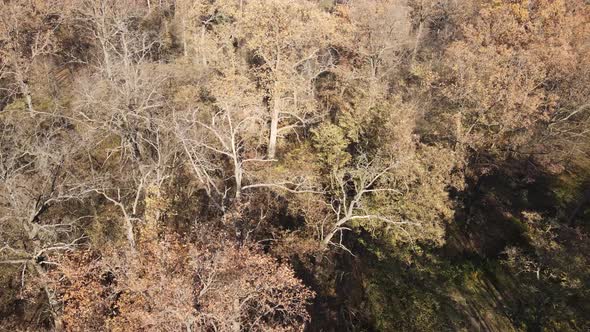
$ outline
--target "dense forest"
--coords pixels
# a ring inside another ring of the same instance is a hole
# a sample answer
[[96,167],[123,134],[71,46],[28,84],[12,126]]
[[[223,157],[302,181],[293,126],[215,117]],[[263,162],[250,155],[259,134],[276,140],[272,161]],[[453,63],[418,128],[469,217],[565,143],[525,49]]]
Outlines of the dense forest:
[[0,331],[590,331],[590,2],[582,0],[0,0]]

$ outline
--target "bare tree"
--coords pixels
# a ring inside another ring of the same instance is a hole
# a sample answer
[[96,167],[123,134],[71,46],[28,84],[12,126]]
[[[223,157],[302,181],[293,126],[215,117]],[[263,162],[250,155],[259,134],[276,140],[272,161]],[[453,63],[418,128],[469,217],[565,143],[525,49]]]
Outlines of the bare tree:
[[[127,239],[131,247],[135,248],[136,241],[134,225],[141,221],[148,223],[144,231],[153,233],[161,211],[146,220],[140,218],[140,208],[144,207],[148,191],[156,200],[162,197],[161,190],[165,180],[169,178],[170,164],[175,159],[177,148],[172,143],[171,136],[173,127],[166,115],[166,103],[163,90],[169,76],[162,71],[157,71],[155,66],[149,63],[148,58],[153,47],[158,44],[158,40],[149,40],[147,35],[131,30],[131,23],[120,13],[103,12],[110,7],[102,2],[98,2],[106,8],[92,8],[95,16],[91,15],[104,56],[98,63],[97,75],[82,78],[79,82],[79,89],[76,94],[76,107],[78,120],[89,128],[88,133],[97,142],[101,142],[106,149],[100,149],[92,154],[101,161],[96,170],[96,176],[102,179],[103,185],[93,190],[118,207],[124,219]],[[102,34],[107,27],[111,31],[107,36]],[[132,172],[124,172],[125,167],[131,167]],[[112,145],[116,141],[118,146]]]
[[[352,169],[346,169],[338,171],[333,175],[334,194],[330,199],[329,206],[335,216],[335,222],[329,225],[326,232],[321,228],[321,238],[324,246],[333,245],[348,250],[342,243],[342,231],[350,230],[349,225],[355,221],[375,221],[384,223],[389,226],[398,228],[405,232],[404,225],[420,226],[420,223],[393,215],[385,215],[381,213],[372,211],[368,203],[369,195],[380,192],[386,192],[401,193],[401,191],[381,180],[390,172],[394,171],[400,162],[385,163],[375,160],[370,161],[362,160]],[[337,234],[341,234],[339,242],[332,241]]]
[[[205,105],[189,112],[180,112],[177,116],[177,134],[187,154],[190,165],[196,175],[209,193],[214,192],[225,197],[228,191],[222,184],[231,179],[234,185],[232,190],[237,201],[241,198],[243,190],[263,187],[296,192],[314,191],[311,184],[304,177],[273,179],[264,179],[248,174],[248,167],[262,169],[272,161],[259,155],[259,148],[263,141],[265,111],[260,102],[260,95],[251,82],[244,76],[233,70],[227,70],[224,76],[216,78],[210,84],[211,96],[215,98],[213,105]],[[219,161],[219,157],[225,158],[231,166],[231,176],[223,178],[221,182],[215,180],[215,174],[223,174],[223,166]]]
[[363,62],[359,68],[347,68],[353,72],[344,72],[343,74],[352,78],[359,77],[366,78],[371,85],[380,82],[392,75],[402,62],[410,46],[411,40],[411,25],[408,8],[406,1],[396,0],[370,1],[361,0],[351,2],[348,16],[351,20],[353,41],[351,45],[353,51],[358,53]]
[[232,169],[231,176],[233,180],[235,198],[239,200],[242,192],[245,164],[265,161],[257,156],[257,135],[261,130],[262,108],[256,91],[252,84],[243,76],[237,74],[231,70],[226,71],[226,76],[215,79],[211,85],[212,94],[215,98],[215,102],[209,109],[203,108],[190,111],[178,124],[179,126],[177,132],[195,172],[209,191],[213,189],[218,193],[225,193],[225,189],[219,187],[212,178],[212,169],[221,169],[210,161],[211,154],[224,157],[229,161]]
[[54,51],[55,45],[54,37],[55,31],[60,25],[61,17],[52,11],[58,6],[59,1],[38,1],[26,2],[12,1],[3,5],[3,9],[0,15],[0,78],[6,78],[11,83],[2,88],[9,99],[20,95],[24,100],[27,108],[32,114],[34,110],[31,72],[36,64],[45,56],[51,55]]
[[244,39],[245,47],[252,51],[262,62],[260,68],[256,68],[253,73],[259,81],[264,82],[268,100],[269,130],[267,153],[269,159],[275,159],[277,140],[279,136],[297,127],[309,124],[317,113],[314,97],[314,79],[334,66],[334,58],[329,48],[331,42],[335,43],[334,34],[338,24],[336,18],[327,13],[322,13],[316,5],[306,1],[298,2],[294,4],[273,0],[248,2],[243,8],[243,14],[239,14],[235,32]]
[[77,0],[73,9],[73,20],[79,22],[78,26],[90,36],[96,48],[95,52],[89,61],[85,59],[76,59],[81,62],[89,65],[108,79],[115,79],[114,75],[119,69],[120,64],[126,65],[142,62],[153,48],[157,47],[158,39],[154,39],[146,32],[134,29],[133,25],[147,13],[147,9],[144,3],[132,0],[119,1],[109,0],[100,0],[96,1],[86,0]]
[[63,214],[65,204],[80,202],[85,198],[86,189],[90,186],[89,181],[79,174],[79,169],[75,164],[76,156],[81,152],[76,143],[77,135],[67,128],[61,120],[53,117],[36,117],[29,122],[23,122],[15,110],[3,112],[0,124],[0,208],[1,219],[0,231],[3,242],[0,249],[0,264],[20,265],[22,270],[20,277],[23,288],[29,272],[38,280],[47,298],[50,311],[56,323],[59,323],[57,300],[46,275],[46,268],[56,264],[51,257],[57,253],[74,250],[84,238],[84,234],[78,230],[79,222],[88,217]]

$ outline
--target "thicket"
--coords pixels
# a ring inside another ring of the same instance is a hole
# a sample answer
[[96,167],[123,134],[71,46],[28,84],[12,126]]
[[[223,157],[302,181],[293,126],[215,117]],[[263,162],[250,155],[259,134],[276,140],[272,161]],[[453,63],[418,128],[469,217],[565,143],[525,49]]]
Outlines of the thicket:
[[590,328],[588,223],[590,216],[590,7],[584,0],[367,0],[329,1],[239,0],[0,0],[0,328],[5,330],[128,331],[327,331],[586,330]]

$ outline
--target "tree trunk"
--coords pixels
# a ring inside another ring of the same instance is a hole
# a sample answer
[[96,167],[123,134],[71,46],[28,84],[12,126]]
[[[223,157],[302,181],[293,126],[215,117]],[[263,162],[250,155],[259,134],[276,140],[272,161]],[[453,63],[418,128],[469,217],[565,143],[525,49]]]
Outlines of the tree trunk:
[[235,190],[235,197],[236,201],[239,201],[241,196],[242,182],[242,170],[241,165],[238,160],[234,160],[234,173],[236,189]]
[[182,23],[182,37],[183,49],[183,53],[184,57],[187,57],[188,55],[187,48],[186,31],[186,21],[184,17],[183,17],[181,21]]
[[59,314],[56,308],[58,301],[54,292],[50,287],[46,280],[47,280],[46,274],[42,267],[33,260],[31,263],[34,266],[35,270],[41,279],[41,287],[45,293],[47,297],[49,308],[50,313],[52,318],[54,322],[54,331],[59,332],[63,331],[63,323]]
[[414,63],[419,49],[420,43],[420,41],[422,38],[424,23],[424,22],[425,21],[421,20],[419,25],[416,37],[415,43],[412,54],[411,63]]
[[328,247],[332,239],[336,232],[333,229],[322,241],[323,245],[326,247]]
[[26,86],[25,99],[28,109],[31,114],[35,112],[34,111],[32,100],[32,97],[28,88],[28,85],[24,84]]
[[268,159],[275,159],[278,130],[279,114],[278,101],[275,99],[271,115],[270,133],[268,147]]
[[15,68],[16,72],[15,74],[17,82],[19,83],[20,88],[20,92],[25,99],[26,104],[29,112],[33,115],[34,111],[30,89],[27,78],[26,70],[21,67],[16,59],[13,59],[13,64]]
[[131,220],[130,219],[126,217],[125,220],[126,237],[132,251],[135,251],[136,245],[135,241],[135,237],[133,228],[133,224]]
[[241,332],[240,311],[240,303],[239,299],[235,299],[233,305],[233,311],[234,317],[233,321],[231,325],[231,331],[234,332]]
[[109,34],[105,27],[107,23],[106,22],[104,16],[100,16],[101,20],[100,25],[97,29],[97,32],[99,41],[103,55],[104,66],[106,71],[107,77],[110,81],[112,78],[112,74],[111,61],[109,51],[108,42]]
[[201,55],[203,67],[207,65],[207,61],[205,53],[205,39],[206,25],[204,24],[203,23],[201,27],[200,44],[200,49],[199,51]]
[[163,212],[167,207],[160,187],[156,185],[149,185],[145,193],[144,202],[144,217],[145,225],[141,230],[140,242],[143,243],[153,241],[158,238],[159,223]]

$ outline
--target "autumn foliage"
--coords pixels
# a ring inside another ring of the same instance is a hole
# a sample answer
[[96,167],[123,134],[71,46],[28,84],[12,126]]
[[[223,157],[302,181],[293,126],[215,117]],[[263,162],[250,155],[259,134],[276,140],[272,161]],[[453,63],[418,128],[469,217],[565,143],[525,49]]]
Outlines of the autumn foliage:
[[[588,296],[586,259],[571,253],[586,253],[590,141],[590,5],[580,0],[0,0],[0,328],[5,330],[134,331],[471,330],[500,325],[488,324],[492,316],[519,330],[572,326],[574,331],[589,325],[572,303]],[[484,270],[497,287],[508,273],[520,282],[535,272],[538,288],[556,292],[534,311],[499,312],[520,302],[494,295],[491,316],[466,308],[473,287],[457,287],[422,299],[419,294],[470,279],[456,271],[470,264]],[[457,324],[451,310],[472,315]],[[436,325],[435,315],[449,320]],[[545,306],[560,299],[561,306]]]
[[59,268],[52,272],[59,281],[57,286],[63,306],[62,316],[64,329],[74,331],[95,330],[126,331],[218,330],[231,331],[246,329],[252,331],[283,331],[300,330],[310,320],[306,307],[315,295],[297,279],[290,268],[253,248],[242,248],[226,247],[213,250],[197,246],[180,244],[178,239],[168,239],[157,243],[143,243],[135,256],[126,256],[115,253],[104,253],[100,256],[89,251],[84,251],[65,257]]

